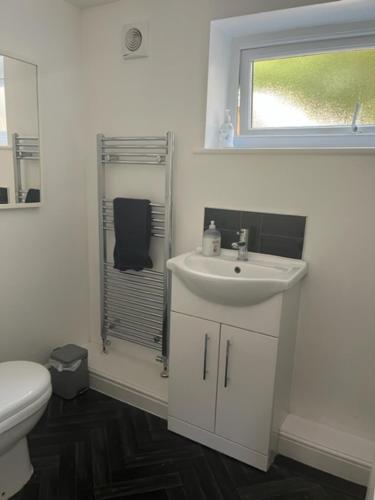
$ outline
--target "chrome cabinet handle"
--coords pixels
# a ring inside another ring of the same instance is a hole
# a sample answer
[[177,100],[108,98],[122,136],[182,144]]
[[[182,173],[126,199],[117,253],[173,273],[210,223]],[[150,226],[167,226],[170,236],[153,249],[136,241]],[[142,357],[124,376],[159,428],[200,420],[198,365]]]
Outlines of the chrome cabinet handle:
[[207,354],[208,342],[209,338],[208,334],[205,334],[204,347],[204,352],[203,371],[203,380],[206,380],[207,370]]
[[227,388],[228,384],[228,380],[229,380],[228,376],[229,358],[229,353],[231,344],[229,340],[227,340],[226,343],[226,352],[225,369],[224,384],[224,388]]

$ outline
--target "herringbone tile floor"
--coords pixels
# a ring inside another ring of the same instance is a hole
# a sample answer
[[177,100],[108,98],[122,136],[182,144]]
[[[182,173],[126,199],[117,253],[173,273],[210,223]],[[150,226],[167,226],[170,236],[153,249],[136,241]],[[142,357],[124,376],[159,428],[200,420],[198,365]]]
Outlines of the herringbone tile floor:
[[276,460],[268,473],[264,473],[168,431],[164,420],[91,390],[72,401],[64,401],[54,396],[51,400],[47,412],[29,437],[30,450],[35,469],[33,478],[14,500],[180,500],[357,500],[365,498],[365,489],[280,456]]

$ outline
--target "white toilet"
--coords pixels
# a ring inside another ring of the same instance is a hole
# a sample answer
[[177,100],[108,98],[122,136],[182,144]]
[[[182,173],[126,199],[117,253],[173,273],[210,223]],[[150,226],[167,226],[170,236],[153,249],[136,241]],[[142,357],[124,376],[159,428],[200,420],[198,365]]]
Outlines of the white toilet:
[[44,367],[36,363],[24,361],[0,362],[0,499],[5,500],[17,493],[29,480],[34,472],[30,460],[26,437],[36,424],[44,412],[52,392],[50,376],[49,371]]

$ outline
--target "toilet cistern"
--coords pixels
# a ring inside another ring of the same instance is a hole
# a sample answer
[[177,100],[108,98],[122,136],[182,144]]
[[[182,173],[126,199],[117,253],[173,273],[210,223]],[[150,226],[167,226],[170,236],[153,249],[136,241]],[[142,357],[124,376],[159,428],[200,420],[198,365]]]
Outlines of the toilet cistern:
[[243,228],[237,233],[239,236],[239,241],[237,242],[233,242],[231,246],[232,246],[233,249],[238,250],[238,255],[237,260],[242,261],[248,261],[248,243],[249,231],[250,230]]

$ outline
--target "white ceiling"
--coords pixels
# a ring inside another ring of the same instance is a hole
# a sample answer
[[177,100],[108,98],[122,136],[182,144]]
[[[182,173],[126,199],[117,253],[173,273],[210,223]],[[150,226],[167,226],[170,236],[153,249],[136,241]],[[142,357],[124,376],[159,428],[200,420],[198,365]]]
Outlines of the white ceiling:
[[64,0],[69,3],[81,8],[89,7],[98,5],[103,4],[110,3],[118,0]]

